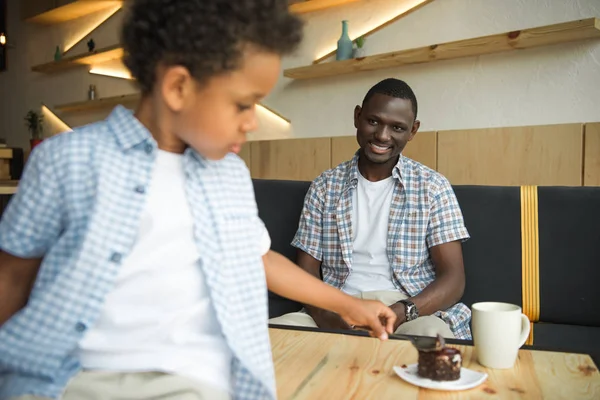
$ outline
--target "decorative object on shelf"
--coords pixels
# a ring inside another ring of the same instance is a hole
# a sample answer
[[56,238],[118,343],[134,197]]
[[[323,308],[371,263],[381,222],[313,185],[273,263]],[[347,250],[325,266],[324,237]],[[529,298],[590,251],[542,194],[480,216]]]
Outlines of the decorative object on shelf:
[[96,99],[96,86],[92,84],[91,84],[88,91],[88,100],[92,101]]
[[347,60],[352,58],[353,48],[353,44],[348,34],[348,21],[343,19],[342,24],[342,33],[340,38],[337,43],[336,60],[340,61],[341,60]]
[[361,60],[366,57],[366,50],[364,46],[366,41],[366,37],[364,36],[359,36],[355,41],[356,47],[354,50],[354,58],[358,60]]
[[54,55],[54,61],[60,61],[62,57],[62,54],[60,50],[60,48],[57,44]]
[[30,135],[30,145],[32,150],[36,146],[43,141],[43,128],[44,116],[40,113],[33,110],[30,110],[24,118]]
[[63,57],[59,62],[54,61],[39,65],[34,66],[30,69],[35,72],[48,73],[48,74],[61,72],[67,70],[87,66],[91,66],[100,64],[115,60],[122,59],[123,55],[123,48],[119,45],[115,45],[104,48],[96,49],[93,53],[86,53]]
[[93,52],[95,50],[95,46],[96,46],[94,41],[92,37],[87,43],[88,49],[89,52]]
[[312,79],[384,69],[401,67],[407,65],[428,63],[461,58],[513,51],[521,51],[525,49],[591,39],[600,39],[600,18],[590,18],[496,34],[415,48],[372,55],[368,55],[365,60],[359,61],[354,59],[337,62],[314,64],[308,66],[285,69],[284,74],[285,78],[300,79]]

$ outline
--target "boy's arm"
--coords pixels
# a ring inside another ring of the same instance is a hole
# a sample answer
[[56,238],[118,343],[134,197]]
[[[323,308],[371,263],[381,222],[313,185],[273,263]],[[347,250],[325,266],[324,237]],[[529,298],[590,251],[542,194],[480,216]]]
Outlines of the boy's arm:
[[323,282],[300,268],[283,256],[273,251],[269,251],[263,258],[268,288],[275,293],[293,300],[335,312],[341,316],[346,323],[352,325],[369,327],[371,335],[383,340],[387,339],[387,333],[392,333],[396,317],[393,311],[380,302],[360,300],[346,294]]
[[31,154],[26,165],[16,193],[12,197],[2,216],[0,223],[0,326],[26,305],[32,287],[37,275],[43,257],[60,236],[64,228],[64,198],[61,179],[62,163],[65,158],[60,155],[61,143],[51,138],[37,146]]
[[0,327],[16,313],[26,305],[31,290],[41,263],[41,259],[25,259],[14,256],[0,250]]

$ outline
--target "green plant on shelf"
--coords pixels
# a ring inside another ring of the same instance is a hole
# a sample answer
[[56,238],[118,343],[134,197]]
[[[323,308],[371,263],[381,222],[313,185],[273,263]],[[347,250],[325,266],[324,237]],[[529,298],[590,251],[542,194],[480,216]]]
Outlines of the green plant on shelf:
[[357,46],[357,48],[363,48],[364,45],[366,41],[366,37],[364,35],[355,39],[355,42]]
[[43,124],[44,120],[44,116],[40,113],[33,110],[30,110],[27,114],[24,119],[27,127],[29,131],[31,139],[43,139],[43,132],[44,128]]

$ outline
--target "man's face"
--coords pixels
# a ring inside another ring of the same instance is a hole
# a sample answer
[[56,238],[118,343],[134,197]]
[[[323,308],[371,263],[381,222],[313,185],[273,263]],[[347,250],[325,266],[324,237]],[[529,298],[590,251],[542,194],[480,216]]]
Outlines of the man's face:
[[215,160],[222,159],[229,152],[239,152],[246,139],[247,133],[257,128],[256,103],[270,92],[278,79],[280,70],[280,57],[275,54],[249,50],[244,52],[241,68],[209,79],[201,84],[193,80],[187,81],[172,120],[173,135],[179,140],[191,147],[206,158]]
[[410,100],[393,97],[381,94],[375,94],[361,107],[356,105],[354,116],[354,124],[357,130],[357,140],[362,152],[368,161],[377,164],[383,164],[392,160],[395,161],[406,145],[416,134],[421,123],[415,119]]

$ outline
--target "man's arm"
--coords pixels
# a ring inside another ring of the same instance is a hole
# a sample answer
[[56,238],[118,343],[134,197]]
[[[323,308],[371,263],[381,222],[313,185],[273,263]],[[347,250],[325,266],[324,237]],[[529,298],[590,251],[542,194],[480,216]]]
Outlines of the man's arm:
[[32,287],[38,272],[41,263],[41,259],[25,259],[14,256],[0,250],[0,327],[26,305]]
[[[292,244],[299,249],[297,255],[297,264],[303,269],[311,275],[321,280],[321,266],[323,254],[323,230],[322,223],[325,194],[323,176],[319,176],[311,185],[306,195],[298,229]],[[308,304],[304,304],[305,308],[309,314],[314,320],[318,327],[325,329],[350,329],[350,327],[340,316],[333,312],[321,309]]]
[[[463,294],[465,286],[465,278],[461,244],[460,241],[453,241],[435,246],[429,249],[435,267],[436,279],[420,293],[410,299],[416,306],[419,311],[419,316],[430,315],[440,310],[446,309],[457,303],[461,298]],[[405,321],[405,306],[401,303],[396,303],[390,307],[397,314],[396,328]]]
[[293,300],[336,312],[348,324],[359,326],[369,327],[371,335],[383,340],[387,339],[387,333],[391,333],[396,319],[394,312],[382,303],[378,301],[360,300],[345,294],[339,290],[323,282],[319,279],[303,270],[281,255],[273,251],[269,251],[263,258],[268,289],[275,293]]
[[[308,304],[304,304],[305,308],[309,314],[314,320],[318,327],[325,329],[344,329],[348,330],[352,328],[344,320],[344,319],[334,312],[322,309]],[[298,250],[297,261],[298,265],[307,272],[321,281],[321,261],[318,260],[305,252],[301,250]]]
[[[426,242],[435,270],[435,280],[425,288],[422,292],[410,299],[416,306],[420,315],[430,315],[438,311],[447,309],[457,303],[463,295],[465,284],[465,279],[461,241],[470,237],[465,227],[461,210],[452,187],[446,178],[443,178],[432,200],[430,211],[430,217],[427,230]],[[406,320],[405,307],[401,302],[392,306],[398,317],[396,328]]]

